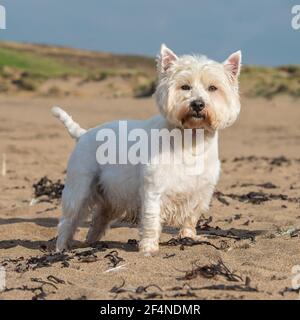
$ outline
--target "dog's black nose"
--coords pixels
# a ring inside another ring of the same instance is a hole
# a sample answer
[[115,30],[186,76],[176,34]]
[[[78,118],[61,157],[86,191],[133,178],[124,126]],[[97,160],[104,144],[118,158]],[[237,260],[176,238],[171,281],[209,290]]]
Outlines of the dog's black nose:
[[199,112],[203,110],[205,106],[205,102],[201,99],[197,99],[197,100],[192,101],[190,105],[193,110],[194,111],[198,113]]

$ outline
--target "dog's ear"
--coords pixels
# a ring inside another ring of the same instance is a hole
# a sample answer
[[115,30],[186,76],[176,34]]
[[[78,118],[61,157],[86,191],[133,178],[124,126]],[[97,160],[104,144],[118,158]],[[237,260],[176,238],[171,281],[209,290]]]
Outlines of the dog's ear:
[[161,47],[160,54],[157,61],[158,65],[157,64],[158,70],[162,73],[163,73],[169,69],[169,68],[178,58],[175,53],[164,44],[162,44]]
[[242,54],[240,50],[236,52],[235,52],[228,57],[223,63],[225,68],[230,74],[233,78],[237,78],[239,76],[241,67]]

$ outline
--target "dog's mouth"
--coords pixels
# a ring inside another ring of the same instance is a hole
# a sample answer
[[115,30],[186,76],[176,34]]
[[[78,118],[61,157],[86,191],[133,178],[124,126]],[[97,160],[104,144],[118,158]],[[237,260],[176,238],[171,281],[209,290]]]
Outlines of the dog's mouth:
[[202,126],[205,122],[206,118],[206,114],[202,112],[197,112],[193,111],[186,114],[186,115],[181,121],[182,126],[187,127],[197,128],[201,128]]
[[206,117],[205,112],[201,111],[192,111],[187,114],[187,118],[191,118],[197,120],[205,120]]
[[193,112],[193,114],[189,117],[196,119],[205,119],[205,114],[197,112]]
[[181,126],[184,128],[202,128],[207,127],[209,120],[209,115],[207,107],[203,109],[198,111],[197,110],[193,110],[190,108],[186,108],[179,116],[179,121],[181,122]]

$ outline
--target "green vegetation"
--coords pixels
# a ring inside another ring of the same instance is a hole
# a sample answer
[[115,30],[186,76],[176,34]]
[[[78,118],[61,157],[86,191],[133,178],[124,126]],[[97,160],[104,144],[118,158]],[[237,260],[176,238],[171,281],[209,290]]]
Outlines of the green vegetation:
[[119,69],[101,69],[103,70],[95,71],[90,71],[86,78],[87,81],[102,81],[111,78],[116,77],[120,77],[125,79],[129,79],[136,78],[140,76],[146,76],[146,74],[142,71],[137,70],[133,69],[123,69],[125,70]]
[[5,71],[5,67],[10,67],[19,71],[25,72],[33,77],[38,78],[47,78],[60,77],[66,75],[75,75],[80,73],[75,69],[58,62],[51,58],[43,57],[39,55],[34,53],[20,52],[16,50],[7,48],[0,48],[0,73],[3,77],[6,75]]
[[143,98],[150,97],[154,94],[156,86],[156,82],[153,80],[151,80],[146,83],[140,84],[135,87],[134,88],[134,97],[139,98]]
[[290,95],[294,97],[300,97],[300,65],[288,65],[286,66],[271,68],[254,66],[248,67],[250,66],[244,67],[244,68],[241,74],[241,83],[244,93],[249,96],[254,97],[258,97],[271,98],[277,95],[282,94]]
[[[0,92],[8,92],[12,90],[38,91],[41,85],[48,79],[65,79],[76,77],[81,79],[82,83],[91,82],[100,82],[115,78],[121,79],[131,89],[126,93],[131,92],[132,96],[139,97],[148,97],[152,95],[155,89],[155,83],[156,79],[154,59],[139,56],[117,55],[106,53],[85,51],[81,50],[58,47],[4,42],[0,42]],[[280,67],[272,68],[257,66],[244,66],[241,75],[241,91],[244,95],[252,97],[258,97],[271,98],[277,95],[284,94],[296,97],[300,97],[300,65],[289,65]],[[55,86],[49,90],[49,94],[55,95],[62,91]]]

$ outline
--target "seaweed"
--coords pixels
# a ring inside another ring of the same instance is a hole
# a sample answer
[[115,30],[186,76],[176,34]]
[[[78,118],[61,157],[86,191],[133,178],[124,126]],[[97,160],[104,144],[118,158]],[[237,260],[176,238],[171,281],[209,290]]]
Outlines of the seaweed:
[[193,263],[193,267],[191,271],[186,271],[185,276],[178,279],[181,280],[190,280],[195,278],[199,276],[201,276],[205,278],[214,278],[217,276],[221,276],[225,278],[226,280],[235,282],[242,281],[243,281],[242,277],[231,271],[229,269],[224,263],[220,258],[216,264],[213,263],[208,265],[200,266],[198,265],[198,261],[197,261]]
[[61,180],[56,180],[58,181],[54,182],[46,176],[43,176],[37,183],[33,184],[35,198],[40,198],[38,197],[46,196],[49,202],[50,201],[56,199],[60,199],[62,195],[63,187],[64,189],[64,184],[61,183]]
[[105,254],[104,258],[108,258],[110,262],[110,266],[113,268],[115,268],[121,261],[125,261],[124,260],[121,256],[120,258],[119,255],[117,251],[115,250],[113,251],[112,251],[106,255]]
[[185,238],[172,238],[166,242],[159,243],[163,246],[180,246],[180,249],[183,250],[185,246],[205,245],[211,246],[218,250],[221,249],[208,241],[200,241],[187,237],[183,237]]

